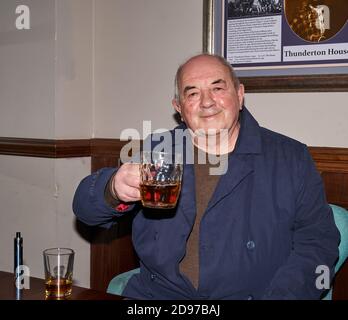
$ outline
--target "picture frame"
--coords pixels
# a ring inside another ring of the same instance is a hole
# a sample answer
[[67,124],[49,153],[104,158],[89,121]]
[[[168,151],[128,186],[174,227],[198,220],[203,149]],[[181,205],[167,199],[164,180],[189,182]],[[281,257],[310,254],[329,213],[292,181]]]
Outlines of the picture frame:
[[[332,67],[330,66],[324,68],[318,67],[314,64],[310,68],[298,66],[298,68],[283,66],[281,70],[281,74],[277,74],[278,70],[248,70],[240,72],[235,68],[238,76],[245,87],[247,92],[252,92],[256,93],[261,92],[343,92],[348,91],[348,64],[343,63],[342,65],[338,64]],[[226,37],[226,15],[224,11],[226,0],[203,0],[203,51],[207,53],[222,55],[226,58],[223,42]]]

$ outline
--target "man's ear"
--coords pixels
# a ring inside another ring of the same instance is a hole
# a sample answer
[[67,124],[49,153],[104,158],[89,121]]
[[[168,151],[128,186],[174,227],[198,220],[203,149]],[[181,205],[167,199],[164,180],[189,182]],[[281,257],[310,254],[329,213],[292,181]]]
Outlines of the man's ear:
[[242,84],[240,84],[237,94],[238,94],[239,104],[239,109],[241,110],[244,103],[244,85]]
[[176,99],[172,99],[172,104],[176,111],[181,115],[181,107],[177,100]]

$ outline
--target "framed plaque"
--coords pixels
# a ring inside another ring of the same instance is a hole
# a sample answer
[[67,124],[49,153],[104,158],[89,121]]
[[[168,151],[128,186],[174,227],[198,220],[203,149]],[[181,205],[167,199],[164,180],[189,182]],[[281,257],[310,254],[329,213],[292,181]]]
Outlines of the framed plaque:
[[348,91],[348,13],[346,0],[204,0],[203,17],[203,48],[205,52],[223,55],[233,66],[248,92],[342,91]]

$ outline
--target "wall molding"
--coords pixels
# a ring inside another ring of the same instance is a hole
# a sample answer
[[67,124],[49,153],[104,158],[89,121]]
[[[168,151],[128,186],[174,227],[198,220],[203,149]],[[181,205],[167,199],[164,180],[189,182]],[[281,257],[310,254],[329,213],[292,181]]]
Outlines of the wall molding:
[[[130,141],[121,141],[120,139],[104,138],[80,139],[46,139],[7,137],[0,137],[0,154],[7,155],[50,158],[81,157],[95,155],[108,155],[119,156],[121,148]],[[319,165],[329,169],[331,168],[335,170],[340,169],[345,172],[348,161],[348,148],[328,147],[308,147],[313,158]]]
[[24,156],[29,157],[52,158],[61,158],[84,157],[89,157],[91,154],[91,147],[90,149],[91,139],[66,139],[62,140],[46,139],[18,138],[8,137],[0,137],[0,155]]
[[98,156],[108,155],[109,156],[114,156],[118,157],[120,156],[120,152],[123,146],[129,142],[130,141],[122,141],[118,139],[97,138],[93,138],[92,140],[91,138],[91,155]]
[[[46,139],[7,137],[0,137],[0,155],[7,155],[33,157],[50,158],[64,158],[79,157],[102,156],[111,156],[120,157],[121,148],[130,141],[121,141],[120,139],[104,138],[80,139]],[[327,171],[348,173],[348,148],[324,147],[309,147],[309,150],[320,171]],[[134,146],[136,149],[137,140]]]
[[57,139],[59,140],[49,139],[23,138],[6,137],[0,137],[0,155],[24,156],[27,157],[54,158],[90,157],[93,156],[112,156],[119,157],[122,147],[130,141],[122,141],[118,139],[97,138],[87,139]]
[[252,93],[273,92],[346,92],[348,88],[348,75],[344,74],[325,74],[321,75],[298,75],[284,76],[250,77],[240,77],[240,81],[245,85],[245,89],[247,93],[252,92]]
[[319,171],[321,172],[326,171],[326,172],[347,173],[348,175],[348,148],[323,147],[309,147],[309,150],[316,164]]

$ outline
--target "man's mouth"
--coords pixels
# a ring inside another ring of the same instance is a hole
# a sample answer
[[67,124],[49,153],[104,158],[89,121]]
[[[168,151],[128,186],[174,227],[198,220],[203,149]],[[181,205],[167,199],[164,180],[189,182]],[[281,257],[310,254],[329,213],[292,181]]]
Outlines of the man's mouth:
[[214,117],[220,113],[221,112],[215,112],[217,113],[209,114],[205,114],[200,116],[200,118],[207,119],[209,119]]

